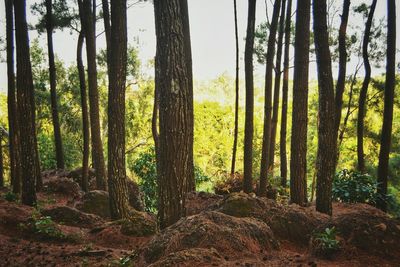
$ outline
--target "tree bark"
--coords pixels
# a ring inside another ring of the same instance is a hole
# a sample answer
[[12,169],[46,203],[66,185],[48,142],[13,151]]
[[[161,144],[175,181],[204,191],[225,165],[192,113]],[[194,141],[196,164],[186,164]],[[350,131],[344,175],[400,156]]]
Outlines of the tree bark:
[[125,101],[127,49],[127,29],[126,0],[117,0],[111,2],[111,21],[110,42],[111,46],[107,48],[110,56],[109,83],[108,114],[109,121],[108,124],[108,182],[110,198],[110,210],[112,219],[129,218],[129,203],[125,162]]
[[335,172],[336,154],[337,140],[335,132],[335,99],[332,74],[331,61],[331,57],[329,48],[327,24],[327,12],[326,1],[314,0],[313,6],[314,29],[316,53],[318,76],[319,98],[319,113],[318,136],[317,163],[316,207],[317,211],[331,215],[332,213],[332,183]]
[[49,71],[50,85],[51,103],[52,121],[53,123],[54,137],[56,153],[57,169],[64,169],[65,165],[64,164],[63,148],[62,141],[60,125],[58,111],[57,97],[56,86],[56,69],[54,57],[53,41],[53,37],[52,6],[52,0],[46,0],[46,25],[47,37],[48,49]]
[[0,188],[4,188],[4,173],[3,156],[3,145],[2,147],[3,140],[1,134],[0,137]]
[[19,121],[24,123],[19,124],[20,130],[21,161],[22,187],[22,191],[21,200],[23,204],[32,206],[36,205],[36,200],[35,182],[37,179],[37,167],[39,161],[37,157],[37,148],[35,124],[35,113],[34,91],[30,56],[28,30],[26,19],[26,0],[14,1],[15,11],[16,45],[17,57],[17,102]]
[[111,46],[111,32],[110,34],[111,29],[110,18],[110,14],[108,0],[102,0],[103,18],[104,26],[104,30],[106,38],[106,44],[107,64],[107,70],[109,74],[109,70],[110,66],[109,65],[111,61],[110,56],[110,52],[109,50]]
[[[190,111],[189,117],[194,117],[193,110],[194,110],[193,103],[193,83],[192,60],[191,44],[190,29],[189,16],[188,5],[187,0],[181,0],[181,14],[183,22],[183,28],[185,47],[186,65],[187,69],[187,73],[189,80],[189,103],[188,101],[189,107],[189,113]],[[191,166],[194,165],[193,158],[193,148],[194,136],[193,130],[190,136],[189,135],[190,141],[189,139],[189,144],[191,144],[191,148],[189,150],[189,154],[190,152],[189,159],[192,161],[188,164]],[[195,176],[194,178],[194,174],[192,177],[188,177],[187,183],[188,191],[195,191],[196,189]],[[193,125],[188,125],[189,129],[194,127],[193,121],[187,121]]]
[[19,141],[19,129],[17,111],[14,65],[14,37],[13,28],[14,24],[13,7],[13,0],[5,0],[6,18],[6,31],[7,53],[7,68],[8,90],[7,98],[8,112],[9,134],[10,168],[10,176],[12,189],[13,193],[18,194],[21,192],[21,173],[20,164]]
[[256,0],[248,0],[248,15],[246,39],[245,48],[245,79],[246,86],[245,107],[245,122],[244,145],[244,173],[243,188],[244,192],[249,193],[253,191],[253,187],[252,183],[253,177],[253,154],[254,116],[254,88],[253,65],[254,38],[255,24]]
[[280,142],[280,153],[281,169],[280,167],[281,173],[281,185],[286,188],[287,184],[287,151],[286,144],[287,122],[287,105],[288,99],[289,67],[289,63],[290,59],[289,58],[291,26],[291,18],[292,0],[288,0],[287,7],[286,17],[285,32],[285,37],[284,60],[283,81],[282,90],[282,102],[281,119]]
[[335,102],[335,132],[338,137],[338,133],[341,119],[343,102],[343,95],[345,88],[346,76],[347,58],[348,58],[346,46],[346,35],[350,4],[350,0],[343,0],[343,9],[341,18],[341,22],[339,32],[339,66],[338,77],[336,85]]
[[188,72],[187,53],[188,49],[185,37],[185,20],[182,16],[183,5],[181,0],[173,0],[169,1],[155,0],[154,4],[157,44],[155,68],[156,91],[159,92],[160,109],[159,124],[160,128],[159,139],[158,171],[159,209],[158,215],[161,229],[174,223],[185,214],[185,200],[188,189],[188,179],[194,179],[192,142],[193,130],[193,102],[190,86],[190,76]]
[[[378,185],[377,192],[386,198],[388,182],[388,171],[389,157],[391,145],[393,115],[394,93],[395,86],[396,48],[396,5],[395,0],[388,0],[387,3],[388,24],[387,29],[387,53],[386,76],[384,102],[384,109],[382,130],[381,137],[381,144],[379,156],[378,175]],[[377,203],[377,207],[384,211],[387,211],[387,204],[386,199],[378,199]]]
[[308,113],[308,80],[310,33],[310,0],[306,0],[297,2],[296,22],[294,66],[293,89],[293,101],[292,120],[291,143],[290,178],[290,199],[292,203],[303,205],[307,204],[307,135]]
[[[83,146],[82,169],[82,175],[81,186],[83,191],[87,192],[89,188],[88,184],[89,166],[90,141],[89,119],[87,99],[86,85],[85,72],[82,57],[82,53],[84,38],[84,33],[82,28],[79,34],[77,48],[77,67],[79,76],[80,88],[81,103],[82,113],[82,124]],[[80,13],[82,10],[82,2],[83,1],[79,0],[78,2]]]
[[377,2],[377,0],[373,0],[368,17],[367,21],[363,41],[363,48],[362,48],[364,64],[365,71],[365,75],[362,87],[360,92],[358,108],[357,129],[357,155],[358,163],[357,167],[359,172],[364,173],[365,171],[364,146],[363,148],[364,126],[364,120],[366,112],[365,102],[366,102],[368,88],[371,76],[371,68],[369,60],[368,51],[368,47],[370,36],[370,32],[373,18]]
[[286,0],[282,0],[282,5],[280,18],[279,25],[278,38],[276,59],[275,68],[274,94],[273,99],[273,110],[272,117],[271,134],[269,155],[269,163],[268,167],[272,176],[273,176],[274,162],[275,151],[276,139],[277,125],[278,121],[279,105],[280,87],[281,77],[281,63],[283,44],[283,40],[285,25],[285,14]]
[[235,102],[234,135],[234,139],[232,152],[231,169],[231,175],[232,177],[235,173],[236,160],[238,136],[238,128],[239,106],[239,48],[238,33],[237,12],[237,5],[236,0],[234,0],[234,10],[235,44],[235,52],[236,50],[235,57],[236,66],[235,73]]
[[90,125],[92,138],[92,157],[96,175],[96,188],[102,190],[107,190],[106,177],[106,171],[103,152],[103,147],[101,137],[101,129],[99,115],[99,99],[97,83],[97,72],[96,55],[95,34],[93,24],[94,19],[91,7],[91,0],[83,0],[83,16],[81,19],[85,34],[86,42],[86,49],[88,69],[89,104],[90,108],[89,115],[90,113]]
[[271,119],[272,111],[272,81],[273,61],[275,53],[275,44],[276,34],[279,16],[279,12],[281,5],[281,0],[275,0],[274,4],[273,13],[268,40],[266,60],[265,84],[264,105],[264,123],[263,132],[262,151],[262,155],[260,165],[260,179],[259,190],[258,194],[261,196],[267,196],[267,186],[269,170],[268,168],[269,164],[270,153],[271,131],[272,117]]

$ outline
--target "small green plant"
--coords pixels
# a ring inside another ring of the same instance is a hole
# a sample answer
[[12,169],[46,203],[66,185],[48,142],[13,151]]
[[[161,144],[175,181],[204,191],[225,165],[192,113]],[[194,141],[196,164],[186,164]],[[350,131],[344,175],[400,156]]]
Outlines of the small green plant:
[[339,251],[340,247],[340,243],[336,238],[336,237],[338,233],[335,227],[330,227],[332,228],[327,228],[322,232],[315,234],[314,238],[313,239],[313,249],[315,254],[321,256],[328,258],[331,258],[335,253]]
[[56,225],[50,216],[43,216],[34,221],[34,228],[36,232],[45,236],[52,237],[60,238],[64,238],[65,236],[56,226]]
[[4,199],[10,202],[16,202],[16,201],[18,198],[18,196],[14,193],[10,191],[8,193],[7,191],[4,195]]

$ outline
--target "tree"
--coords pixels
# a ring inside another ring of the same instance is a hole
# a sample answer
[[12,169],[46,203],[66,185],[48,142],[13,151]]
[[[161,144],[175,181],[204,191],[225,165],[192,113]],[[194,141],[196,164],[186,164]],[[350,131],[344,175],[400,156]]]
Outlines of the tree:
[[243,188],[244,192],[249,193],[253,191],[252,181],[253,169],[252,165],[253,163],[253,153],[254,109],[254,88],[253,65],[254,38],[255,24],[256,0],[248,0],[248,15],[246,39],[245,48],[245,79],[246,86],[245,107],[245,123],[244,146],[244,173]]
[[20,137],[21,166],[22,182],[22,191],[21,200],[23,204],[32,206],[36,205],[36,199],[35,182],[37,179],[38,170],[37,169],[39,160],[38,160],[35,124],[35,110],[34,93],[29,44],[28,29],[26,19],[26,0],[14,1],[15,13],[16,45],[17,57],[17,104],[19,117],[19,121],[24,123],[19,123]]
[[0,188],[4,188],[4,173],[3,156],[3,137],[1,133],[0,136]]
[[[394,96],[395,83],[396,51],[396,5],[395,0],[387,0],[387,12],[388,16],[387,19],[388,23],[387,30],[387,49],[386,78],[384,96],[384,106],[383,121],[381,137],[381,145],[379,154],[378,177],[378,185],[377,192],[386,197],[387,193],[388,175],[388,167],[392,133]],[[386,211],[387,209],[387,204],[386,199],[378,199],[377,205],[381,210]]]
[[329,47],[329,40],[327,26],[327,10],[326,1],[314,0],[313,5],[314,30],[318,77],[318,84],[319,104],[318,113],[319,117],[318,130],[318,142],[316,167],[317,175],[316,200],[316,207],[317,211],[331,215],[332,213],[332,183],[335,172],[336,158],[336,151],[337,143],[335,131],[335,99],[332,74],[331,57]]
[[96,53],[95,34],[93,24],[95,19],[91,9],[91,0],[83,0],[83,10],[81,20],[85,35],[88,73],[89,104],[90,108],[89,112],[90,116],[90,122],[92,146],[92,157],[96,175],[96,188],[102,190],[107,190],[106,179],[106,174],[101,135],[99,113],[99,97],[97,85],[97,74]]
[[280,88],[281,76],[281,60],[282,56],[283,40],[285,25],[285,14],[286,0],[282,0],[281,15],[280,14],[278,37],[276,58],[275,69],[274,93],[273,100],[273,108],[272,117],[270,145],[269,155],[269,160],[268,167],[270,170],[272,177],[273,175],[274,159],[276,139],[277,125],[278,121],[279,103]]
[[275,40],[279,16],[279,12],[281,4],[281,0],[276,0],[274,3],[272,21],[270,26],[270,30],[268,38],[268,42],[266,60],[265,84],[264,115],[263,140],[262,143],[262,153],[260,167],[260,181],[259,192],[258,192],[260,196],[266,196],[267,192],[267,180],[269,172],[268,168],[269,164],[270,153],[271,132],[272,98],[272,79],[273,61],[275,53]]
[[238,132],[239,107],[239,48],[238,33],[237,12],[237,7],[236,0],[234,0],[234,14],[235,36],[235,45],[236,49],[235,58],[236,62],[235,75],[235,112],[234,133],[234,138],[232,155],[231,166],[231,175],[234,175],[235,171],[236,159]]
[[339,30],[339,66],[338,77],[336,85],[335,102],[335,131],[337,136],[338,134],[341,118],[343,102],[343,95],[345,87],[346,80],[346,76],[347,58],[348,60],[346,45],[346,36],[347,26],[349,14],[350,0],[343,0],[343,9],[341,18],[341,22]]
[[17,111],[16,93],[15,84],[14,61],[14,38],[13,27],[14,23],[13,8],[13,0],[5,0],[6,18],[7,59],[7,69],[8,91],[7,98],[8,112],[9,134],[10,167],[10,172],[12,189],[13,193],[17,194],[21,192],[21,175],[20,164],[19,141],[19,129]]
[[281,119],[280,142],[280,156],[281,168],[280,166],[281,174],[281,185],[286,188],[287,182],[287,161],[286,142],[287,120],[287,104],[288,100],[289,66],[289,52],[290,46],[291,14],[292,0],[288,0],[287,7],[286,15],[285,34],[284,61],[283,77],[282,94],[282,102]]
[[[79,78],[80,92],[81,100],[82,122],[83,147],[82,166],[82,175],[81,186],[84,191],[88,191],[88,186],[89,164],[90,142],[89,116],[88,109],[86,84],[85,71],[82,58],[82,52],[84,40],[84,31],[81,25],[81,31],[79,34],[77,46],[77,66]],[[80,17],[83,17],[83,5],[82,0],[78,0],[79,11]]]
[[127,31],[126,0],[111,1],[111,16],[110,45],[107,49],[109,52],[109,86],[108,109],[108,182],[110,197],[110,210],[112,219],[116,219],[127,218],[129,213],[129,206],[127,182],[125,162],[125,96],[127,60]]
[[111,61],[109,48],[111,47],[111,35],[110,14],[109,9],[108,0],[102,0],[103,17],[104,25],[104,30],[106,38],[106,44],[107,50],[106,48],[107,60],[107,69],[109,72],[109,62]]
[[308,103],[308,77],[310,34],[310,0],[297,1],[295,40],[293,90],[292,130],[291,135],[291,149],[290,172],[290,199],[292,203],[303,205],[307,202],[307,145]]
[[358,163],[357,167],[359,172],[365,172],[364,146],[363,144],[364,130],[364,119],[366,111],[365,102],[366,102],[368,87],[370,82],[371,74],[371,68],[369,60],[368,50],[368,46],[370,38],[371,27],[374,14],[377,2],[377,0],[373,0],[368,17],[366,24],[363,41],[362,49],[364,64],[365,71],[365,75],[362,87],[360,92],[358,108],[357,127],[357,155]]
[[56,88],[56,70],[54,57],[53,40],[53,29],[54,31],[53,23],[52,0],[46,0],[46,26],[48,49],[49,71],[50,82],[51,104],[52,116],[54,133],[54,137],[56,152],[57,168],[64,169],[64,159],[62,141],[60,125],[58,113],[57,95]]
[[187,52],[188,48],[185,38],[184,20],[181,15],[184,7],[181,0],[173,0],[169,1],[157,0],[154,3],[157,46],[155,65],[155,84],[159,97],[160,110],[159,119],[159,148],[157,158],[157,165],[159,205],[158,215],[161,229],[171,225],[185,215],[185,200],[188,189],[188,179],[194,179],[192,142],[193,130],[193,101],[190,89],[190,76],[188,72]]

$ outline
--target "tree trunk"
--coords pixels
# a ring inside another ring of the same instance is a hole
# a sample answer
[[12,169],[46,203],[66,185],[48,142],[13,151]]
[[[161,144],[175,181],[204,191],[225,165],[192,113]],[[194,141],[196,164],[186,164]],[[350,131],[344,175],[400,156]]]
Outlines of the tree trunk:
[[362,87],[360,92],[358,108],[357,129],[357,152],[358,166],[357,164],[358,171],[362,173],[365,172],[365,164],[363,143],[364,129],[364,120],[366,112],[365,102],[366,102],[368,88],[370,80],[371,74],[371,67],[369,61],[368,51],[368,47],[370,36],[370,32],[373,18],[377,2],[377,0],[373,0],[368,17],[365,30],[363,42],[363,48],[362,48],[364,64],[365,71],[365,75]]
[[292,203],[303,205],[307,202],[307,135],[308,113],[308,80],[310,33],[310,0],[298,1],[297,5],[296,20],[294,66],[293,89],[292,131],[291,132],[291,149],[290,172],[290,199]]
[[101,136],[101,131],[99,115],[99,98],[97,84],[97,72],[96,55],[95,34],[93,24],[93,17],[90,0],[83,0],[83,16],[81,19],[85,34],[86,42],[86,49],[88,69],[89,104],[90,108],[89,115],[90,113],[90,124],[92,139],[92,155],[93,163],[96,173],[96,188],[102,190],[107,190],[106,179],[106,173]]
[[289,66],[289,61],[290,61],[289,57],[291,26],[291,18],[292,0],[288,0],[287,7],[286,17],[285,34],[284,62],[283,78],[282,93],[282,102],[281,119],[280,142],[280,153],[281,169],[280,167],[281,173],[281,185],[286,188],[287,184],[287,155],[286,144],[287,122],[287,104],[288,100]]
[[331,215],[332,213],[332,183],[335,171],[337,138],[335,132],[335,101],[331,63],[331,57],[329,48],[327,24],[327,12],[326,1],[314,0],[313,6],[314,29],[316,53],[318,76],[319,98],[319,113],[318,136],[317,167],[316,207],[317,211]]
[[2,140],[3,141],[1,134],[0,137],[0,188],[4,188],[4,173],[3,156],[3,149],[2,142],[3,144]]
[[[190,29],[189,18],[188,5],[187,0],[181,0],[180,5],[181,3],[181,14],[183,22],[183,28],[185,47],[186,65],[187,69],[187,73],[189,80],[189,98],[190,100],[188,104],[190,105],[188,109],[190,113],[188,117],[194,117],[193,110],[193,84],[192,59],[191,44]],[[196,189],[195,179],[194,174],[192,177],[188,177],[187,183],[188,191],[195,191]],[[193,145],[194,137],[193,130],[190,136],[189,144],[191,144],[191,148],[189,150],[189,154],[190,152],[189,158],[192,162],[188,163],[191,167],[194,163],[193,162]],[[194,127],[193,120],[188,122],[193,124],[187,126],[192,129]]]
[[103,17],[104,25],[104,30],[106,38],[106,44],[107,64],[107,69],[109,74],[110,65],[109,67],[109,65],[111,61],[110,56],[110,52],[109,50],[111,46],[111,35],[110,31],[111,31],[110,17],[110,13],[109,9],[108,0],[102,0]]
[[52,0],[46,0],[46,25],[48,48],[49,70],[50,86],[51,100],[52,122],[53,120],[54,137],[56,152],[57,169],[65,169],[64,161],[62,141],[60,126],[58,111],[56,85],[56,69],[54,57],[53,40],[52,34],[53,36],[52,7]]
[[157,0],[154,3],[157,44],[155,68],[156,91],[159,92],[160,109],[159,124],[160,128],[159,139],[159,155],[157,155],[158,167],[159,210],[158,215],[161,229],[174,223],[185,214],[185,200],[188,189],[188,179],[194,179],[193,160],[193,142],[193,102],[190,86],[190,77],[188,70],[187,53],[188,49],[185,37],[185,19],[181,17],[184,9],[181,0],[173,0],[169,1]]
[[[378,175],[378,185],[377,192],[386,198],[388,182],[388,167],[391,142],[393,115],[394,94],[395,84],[395,71],[396,63],[395,59],[396,55],[396,5],[395,0],[388,0],[387,3],[388,25],[387,34],[387,54],[386,77],[385,87],[384,106],[384,113],[381,137],[381,144],[379,156]],[[384,211],[387,211],[387,204],[386,199],[379,199],[377,203],[377,207]]]
[[274,94],[273,99],[273,110],[272,117],[271,134],[269,155],[270,155],[269,159],[269,163],[268,167],[272,176],[273,176],[274,162],[277,128],[279,107],[280,86],[281,78],[281,63],[283,44],[283,38],[285,26],[285,14],[286,0],[282,0],[282,6],[279,24],[278,40],[277,47],[275,70]]
[[125,99],[127,59],[127,29],[126,0],[111,1],[111,21],[110,42],[111,46],[107,48],[110,56],[109,82],[108,113],[108,182],[110,197],[110,210],[112,219],[129,218],[129,204],[127,182],[125,162]]
[[26,0],[14,1],[15,9],[16,46],[17,56],[17,102],[19,118],[19,122],[24,122],[19,124],[20,130],[21,161],[22,187],[22,191],[21,200],[23,204],[32,206],[36,205],[36,200],[35,181],[37,178],[37,169],[38,165],[36,135],[34,116],[35,109],[33,80],[30,57],[28,30],[26,19]]
[[234,14],[235,36],[235,42],[236,52],[235,56],[236,60],[235,79],[235,109],[234,130],[234,138],[232,155],[231,166],[231,175],[232,177],[235,173],[236,157],[237,152],[238,132],[238,128],[239,106],[239,48],[238,33],[237,12],[237,5],[236,0],[234,0]]
[[248,0],[248,15],[246,39],[245,48],[245,79],[246,86],[245,107],[245,122],[244,145],[244,173],[243,188],[244,192],[249,193],[253,191],[252,181],[253,179],[253,153],[254,109],[254,88],[253,65],[254,38],[255,26],[256,0]]
[[267,192],[267,181],[269,172],[268,168],[270,155],[271,129],[272,101],[272,81],[273,61],[275,53],[275,44],[276,34],[279,16],[279,12],[281,5],[281,0],[275,0],[274,4],[272,20],[269,33],[266,60],[265,84],[264,117],[263,137],[262,146],[262,155],[260,165],[260,179],[259,190],[258,194],[261,196],[266,196]]
[[[87,192],[89,188],[88,183],[89,162],[90,144],[89,118],[88,109],[87,98],[85,72],[82,57],[82,51],[84,39],[84,34],[82,28],[78,38],[77,51],[77,67],[79,76],[80,88],[81,103],[82,111],[82,124],[83,146],[82,169],[82,175],[81,186],[83,191]],[[81,1],[79,1],[80,8],[82,4]]]
[[7,52],[7,67],[8,89],[7,99],[8,109],[9,137],[10,171],[10,177],[12,188],[13,193],[19,194],[21,191],[21,173],[20,164],[19,141],[19,129],[17,112],[16,93],[15,84],[14,61],[14,37],[13,28],[14,24],[13,7],[13,0],[5,0],[6,18],[6,30]]
[[335,130],[337,137],[338,134],[341,118],[343,102],[343,94],[345,89],[346,73],[347,60],[346,37],[347,26],[349,14],[350,0],[343,0],[343,9],[341,18],[341,22],[339,32],[339,66],[338,77],[336,85],[335,102]]

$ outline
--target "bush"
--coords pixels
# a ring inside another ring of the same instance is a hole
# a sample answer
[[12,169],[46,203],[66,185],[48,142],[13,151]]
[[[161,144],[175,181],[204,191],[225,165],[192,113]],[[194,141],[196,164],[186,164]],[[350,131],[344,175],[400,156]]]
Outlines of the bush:
[[375,179],[371,176],[367,174],[362,174],[357,172],[344,169],[335,175],[334,182],[333,180],[332,195],[333,199],[337,201],[351,203],[362,203],[375,204],[379,196],[376,192],[377,188],[377,183]]
[[4,195],[4,199],[10,202],[15,202],[18,198],[18,196],[14,193],[10,191],[8,193],[7,191]]
[[[154,147],[146,152],[140,154],[138,158],[134,161],[132,166],[130,168],[139,178],[139,186],[144,195],[144,202],[146,211],[156,213],[157,209],[157,176],[156,163]],[[202,184],[211,181],[210,177],[205,174],[201,168],[194,166],[194,172],[196,187],[198,187]]]
[[326,228],[323,232],[317,233],[314,236],[312,240],[312,248],[315,255],[327,258],[331,258],[335,253],[339,251],[340,247],[340,242],[336,239],[337,233],[338,235],[336,228],[334,227],[330,227],[332,228]]

